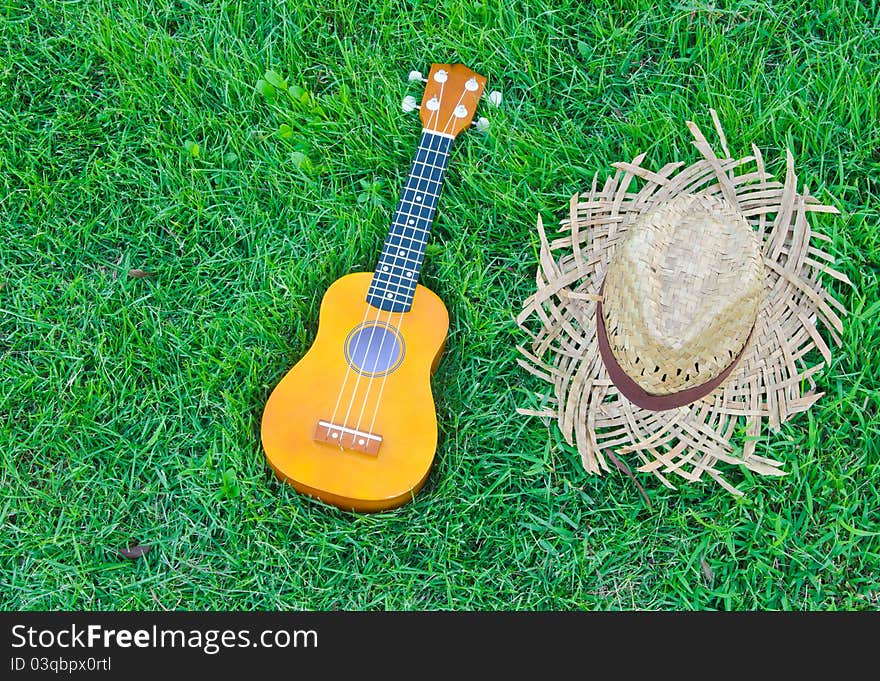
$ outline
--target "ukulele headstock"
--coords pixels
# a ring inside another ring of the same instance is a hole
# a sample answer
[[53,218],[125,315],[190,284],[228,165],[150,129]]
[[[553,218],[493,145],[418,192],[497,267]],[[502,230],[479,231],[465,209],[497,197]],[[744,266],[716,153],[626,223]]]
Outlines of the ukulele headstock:
[[[421,80],[426,83],[421,106],[416,105],[414,97],[406,97],[403,102],[403,111],[410,111],[419,107],[422,125],[427,130],[445,134],[455,137],[472,123],[476,109],[486,84],[486,78],[476,73],[462,64],[433,64],[427,78],[423,79],[418,71],[411,71],[409,80]],[[490,103],[497,105],[500,101],[500,92],[493,91],[489,97]],[[481,129],[487,129],[488,123],[484,117],[474,124]]]

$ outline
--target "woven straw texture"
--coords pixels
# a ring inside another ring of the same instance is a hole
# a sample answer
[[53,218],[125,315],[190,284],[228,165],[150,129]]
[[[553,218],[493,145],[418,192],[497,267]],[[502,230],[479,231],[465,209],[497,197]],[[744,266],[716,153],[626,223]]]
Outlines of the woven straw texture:
[[[817,330],[820,322],[834,343],[839,345],[844,307],[821,286],[822,273],[849,285],[849,280],[831,267],[834,259],[819,247],[828,238],[811,230],[807,215],[812,212],[837,213],[835,208],[821,204],[806,191],[798,193],[793,158],[788,151],[785,183],[776,182],[766,171],[760,151],[753,145],[753,155],[733,160],[716,113],[710,110],[724,155],[718,156],[695,124],[687,122],[703,159],[691,165],[672,162],[655,171],[642,167],[644,153],[629,163],[614,163],[617,172],[600,187],[595,176],[590,191],[573,196],[558,238],[548,239],[539,215],[537,227],[541,246],[535,293],[526,300],[517,321],[531,342],[521,350],[521,366],[550,384],[541,409],[520,409],[519,413],[556,419],[566,442],[577,447],[585,470],[596,475],[608,470],[608,460],[638,458],[641,472],[651,472],[670,488],[672,475],[691,482],[709,476],[733,494],[741,494],[722,474],[721,464],[742,465],[761,475],[782,476],[781,462],[756,455],[755,446],[765,420],[774,432],[790,416],[805,411],[820,398],[813,378],[831,359],[830,348]],[[705,398],[674,410],[644,411],[624,398],[611,382],[599,354],[596,338],[596,301],[610,261],[638,217],[680,195],[697,193],[722,197],[745,217],[758,234],[764,268],[764,289],[754,331],[739,363],[725,382]],[[645,182],[638,192],[632,189],[636,177]]]
[[602,308],[611,351],[626,374],[649,394],[664,395],[699,385],[716,377],[739,355],[756,321],[763,288],[764,273],[757,233],[726,200],[718,196],[681,194],[643,214],[631,225],[611,261],[605,277]]

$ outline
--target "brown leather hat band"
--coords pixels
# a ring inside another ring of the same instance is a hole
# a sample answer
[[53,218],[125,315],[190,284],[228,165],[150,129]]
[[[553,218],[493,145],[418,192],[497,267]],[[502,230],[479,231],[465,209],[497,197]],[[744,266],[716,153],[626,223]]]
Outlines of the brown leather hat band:
[[[598,301],[596,311],[597,339],[601,357],[611,380],[622,395],[639,407],[653,411],[662,411],[677,408],[694,402],[706,396],[725,381],[741,359],[754,331],[753,327],[741,351],[719,375],[707,382],[700,385],[667,395],[654,395],[647,392],[626,374],[615,358],[609,344],[602,309],[602,304]],[[604,295],[604,281],[599,294]]]

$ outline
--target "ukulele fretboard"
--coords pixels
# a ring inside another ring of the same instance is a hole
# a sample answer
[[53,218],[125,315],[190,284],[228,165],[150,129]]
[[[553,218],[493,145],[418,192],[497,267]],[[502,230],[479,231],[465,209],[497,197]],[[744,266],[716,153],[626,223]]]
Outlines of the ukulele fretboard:
[[380,309],[395,312],[407,312],[411,307],[446,169],[452,136],[424,130],[395,213],[366,298],[368,303]]

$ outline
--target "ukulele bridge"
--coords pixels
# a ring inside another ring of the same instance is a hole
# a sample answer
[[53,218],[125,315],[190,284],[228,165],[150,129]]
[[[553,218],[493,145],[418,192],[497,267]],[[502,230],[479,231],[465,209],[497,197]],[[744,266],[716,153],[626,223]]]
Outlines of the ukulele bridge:
[[323,420],[319,420],[313,438],[316,441],[335,445],[341,448],[356,451],[376,457],[383,440],[380,435],[343,426]]

